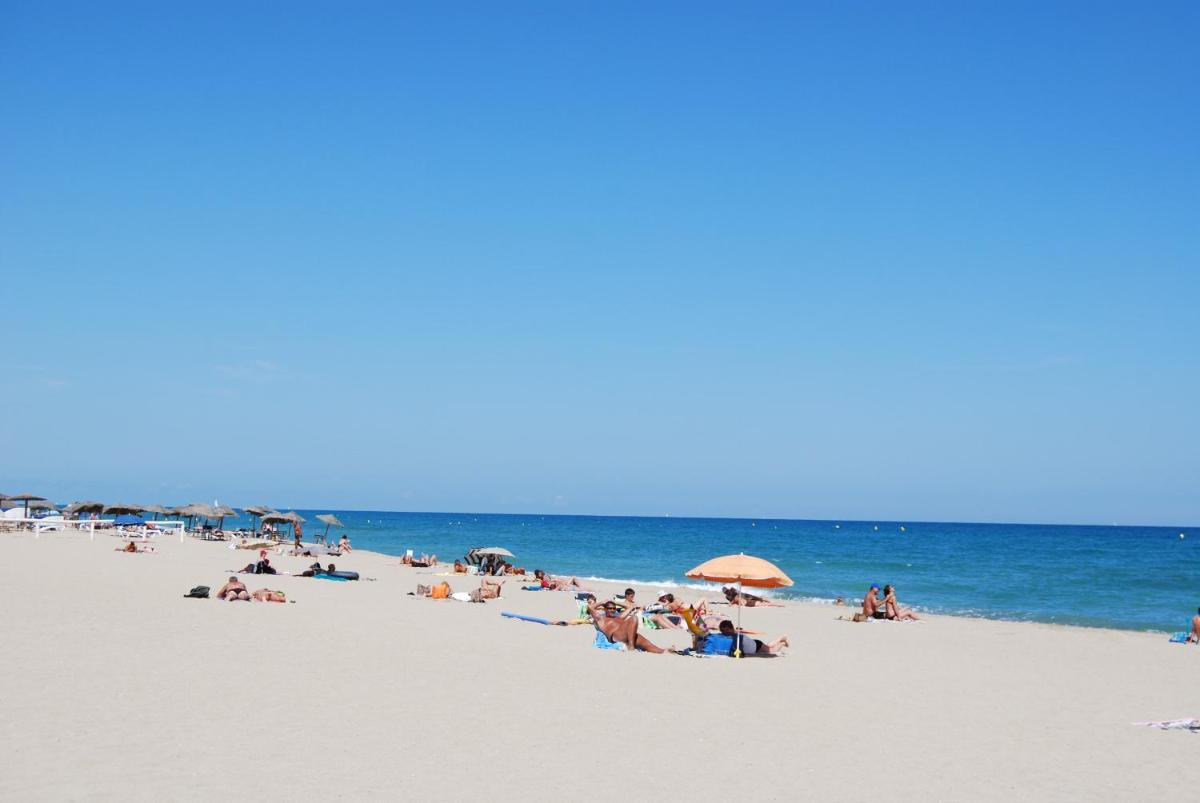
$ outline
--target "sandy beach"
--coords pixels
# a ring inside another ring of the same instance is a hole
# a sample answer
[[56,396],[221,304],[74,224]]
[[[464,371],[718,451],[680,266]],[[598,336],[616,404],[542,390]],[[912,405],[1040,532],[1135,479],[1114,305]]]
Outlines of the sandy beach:
[[[246,578],[249,588],[281,588],[296,604],[233,603],[183,598],[192,585],[217,587],[252,555],[220,543],[159,538],[156,554],[122,555],[110,535],[4,534],[7,573],[3,638],[0,798],[7,800],[212,800],[229,794],[240,800],[410,799],[417,796],[487,800],[795,799],[919,801],[938,800],[1129,800],[1189,793],[1200,779],[1194,734],[1133,727],[1131,722],[1200,716],[1193,690],[1200,652],[1153,634],[941,617],[914,624],[843,622],[847,609],[801,604],[745,610],[743,624],[772,637],[787,633],[792,645],[785,658],[741,661],[595,650],[591,626],[549,627],[503,619],[500,610],[554,618],[573,616],[575,602],[569,593],[519,591],[517,579],[508,581],[503,599],[477,605],[407,596],[439,572],[402,566],[397,558],[358,551],[335,562],[375,580],[339,584],[291,576]],[[660,646],[688,646],[685,632],[650,632]],[[281,571],[299,571],[310,559],[271,556]],[[455,591],[476,587],[475,578],[450,577]]]

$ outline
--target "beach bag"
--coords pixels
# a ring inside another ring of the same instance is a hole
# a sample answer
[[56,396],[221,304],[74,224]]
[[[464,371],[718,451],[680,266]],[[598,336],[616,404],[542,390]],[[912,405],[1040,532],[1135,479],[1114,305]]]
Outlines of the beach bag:
[[448,598],[451,592],[450,585],[446,581],[433,586],[431,590],[431,597],[434,599],[444,599]]
[[186,598],[202,598],[204,599],[209,598],[210,587],[204,586],[195,586],[188,593],[183,596]]

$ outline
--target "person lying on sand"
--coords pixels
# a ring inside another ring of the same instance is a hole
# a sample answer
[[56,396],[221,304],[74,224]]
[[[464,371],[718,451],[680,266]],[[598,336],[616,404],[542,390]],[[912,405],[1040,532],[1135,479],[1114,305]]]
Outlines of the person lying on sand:
[[461,560],[455,560],[453,567],[453,574],[468,574],[467,568],[462,562]]
[[283,603],[287,602],[286,596],[284,592],[264,588],[255,591],[252,596],[254,600],[261,602],[272,602]]
[[133,541],[128,541],[124,547],[115,548],[115,551],[132,554],[135,553],[145,553],[155,551],[153,546],[149,545],[145,545],[140,547]]
[[916,621],[919,617],[910,609],[902,609],[898,607],[894,587],[889,584],[883,588],[884,598],[884,606],[885,618],[889,620],[906,621]]
[[588,609],[597,630],[603,634],[610,643],[624,643],[629,650],[641,649],[647,652],[658,654],[666,652],[638,633],[639,617],[624,617],[619,615],[616,604],[612,601],[607,601],[599,607],[594,602],[590,603]]
[[582,587],[577,577],[557,577],[546,574],[542,569],[535,569],[534,574],[534,578],[539,581],[542,588],[553,590],[566,590],[579,592],[592,590]]
[[220,600],[232,601],[243,600],[249,601],[250,597],[245,585],[234,575],[217,593],[216,598]]
[[726,587],[723,592],[729,604],[750,607],[756,607],[769,606],[782,607],[781,603],[774,602],[761,597],[743,592],[739,593],[736,588]]
[[495,581],[481,578],[480,582],[479,595],[479,599],[496,599],[500,597],[501,591],[504,581]]
[[722,635],[732,637],[736,636],[740,641],[740,648],[743,656],[764,655],[778,654],[784,648],[790,645],[785,635],[768,644],[762,641],[743,634],[739,634],[730,620],[722,620],[719,626],[719,631]]

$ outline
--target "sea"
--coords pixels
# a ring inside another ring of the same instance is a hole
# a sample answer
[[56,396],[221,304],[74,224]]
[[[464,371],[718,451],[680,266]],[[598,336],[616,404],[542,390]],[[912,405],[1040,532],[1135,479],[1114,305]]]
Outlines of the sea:
[[[336,514],[354,546],[391,555],[432,553],[445,562],[463,556],[469,548],[499,546],[514,553],[514,565],[584,578],[646,584],[665,590],[692,589],[709,593],[717,587],[686,578],[686,571],[711,557],[742,552],[764,558],[781,567],[795,582],[790,588],[769,592],[773,596],[832,604],[839,597],[856,606],[872,583],[894,585],[901,605],[930,613],[1147,631],[1185,630],[1200,600],[1200,528],[787,520],[715,518],[631,517],[321,510],[303,510],[305,540],[325,530],[314,518],[319,512]],[[341,537],[342,528],[332,528],[330,539]]]

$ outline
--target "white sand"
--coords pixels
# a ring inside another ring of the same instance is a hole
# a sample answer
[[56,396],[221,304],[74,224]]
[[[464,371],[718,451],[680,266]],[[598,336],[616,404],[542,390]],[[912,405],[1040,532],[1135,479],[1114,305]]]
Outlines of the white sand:
[[[772,636],[786,632],[794,644],[787,658],[732,660],[597,651],[591,627],[549,627],[501,619],[501,609],[565,619],[576,608],[569,594],[520,592],[511,580],[504,600],[478,605],[405,596],[433,572],[402,567],[396,559],[362,552],[335,561],[377,582],[338,583],[291,577],[247,578],[249,587],[281,587],[297,604],[227,603],[182,598],[192,585],[218,586],[253,554],[198,541],[161,540],[158,555],[119,555],[110,536],[0,534],[6,566],[0,706],[0,800],[274,800],[385,799],[492,800],[795,799],[907,801],[950,800],[1128,800],[1198,795],[1200,735],[1131,727],[1132,721],[1200,716],[1200,649],[1167,643],[1160,635],[947,618],[916,624],[839,622],[846,609],[812,605],[746,610],[743,623]],[[685,634],[654,632],[649,637],[663,645],[686,646]],[[311,560],[273,556],[283,570],[298,570]],[[475,580],[450,578],[456,590],[469,590]]]

